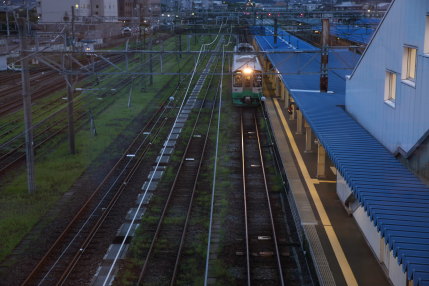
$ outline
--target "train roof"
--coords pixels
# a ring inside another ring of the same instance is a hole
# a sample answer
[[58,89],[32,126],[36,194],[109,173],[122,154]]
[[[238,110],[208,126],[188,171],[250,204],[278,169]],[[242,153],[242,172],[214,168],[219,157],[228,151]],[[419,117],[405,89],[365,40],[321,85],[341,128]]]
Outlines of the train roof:
[[255,50],[254,48],[251,44],[247,43],[241,43],[237,44],[234,48],[234,52],[253,52]]
[[232,71],[241,70],[247,67],[252,68],[252,69],[262,71],[261,66],[258,59],[256,55],[234,55],[233,58]]

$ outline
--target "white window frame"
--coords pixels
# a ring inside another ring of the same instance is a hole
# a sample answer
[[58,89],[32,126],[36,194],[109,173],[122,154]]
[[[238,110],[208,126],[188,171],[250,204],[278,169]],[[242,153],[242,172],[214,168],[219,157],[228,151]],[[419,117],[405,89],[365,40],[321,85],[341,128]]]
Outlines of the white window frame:
[[417,52],[418,52],[417,48],[418,47],[405,45],[404,48],[402,66],[402,74],[401,78],[403,82],[413,87],[415,87],[416,76],[417,70]]
[[397,74],[394,72],[390,70],[386,70],[385,78],[384,99],[385,103],[392,107],[395,107],[396,98],[397,92],[396,94],[397,87],[396,89],[397,79]]

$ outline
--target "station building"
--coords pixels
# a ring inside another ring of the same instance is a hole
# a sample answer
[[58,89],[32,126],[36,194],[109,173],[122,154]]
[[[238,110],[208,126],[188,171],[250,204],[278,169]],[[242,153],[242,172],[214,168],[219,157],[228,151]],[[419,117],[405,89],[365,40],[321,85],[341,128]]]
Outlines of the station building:
[[395,1],[388,14],[383,20],[366,51],[347,81],[346,102],[347,111],[366,129],[393,154],[403,157],[411,168],[429,180],[429,129],[429,117],[426,112],[429,105],[429,14],[429,1],[416,1],[412,3],[405,1]]
[[[288,146],[293,150],[301,172],[301,180],[307,183],[305,188],[296,187],[294,178],[286,171],[289,183],[289,194],[295,205],[303,237],[309,247],[321,284],[332,285],[333,279],[327,274],[329,270],[324,255],[317,238],[317,230],[323,229],[334,252],[347,285],[358,285],[364,278],[353,275],[354,270],[346,266],[359,254],[347,240],[341,240],[332,217],[324,210],[335,202],[320,202],[319,197],[330,187],[321,187],[324,178],[333,177],[335,182],[331,186],[342,209],[353,219],[377,263],[391,284],[396,286],[429,285],[429,189],[424,177],[428,167],[428,149],[429,117],[426,112],[429,108],[429,2],[425,0],[394,0],[362,56],[346,49],[329,49],[328,60],[328,92],[320,92],[320,79],[321,62],[320,50],[284,31],[279,31],[276,38],[272,28],[255,26],[255,46],[266,53],[264,61],[268,87],[274,96],[266,101],[270,121],[279,113],[288,115],[281,128],[279,124],[273,125],[279,150]],[[304,157],[314,161],[301,164],[299,157]],[[288,144],[280,143],[281,137],[288,137]],[[295,148],[291,138],[302,145]],[[309,209],[315,210],[313,217]],[[372,275],[371,271],[364,275]]]

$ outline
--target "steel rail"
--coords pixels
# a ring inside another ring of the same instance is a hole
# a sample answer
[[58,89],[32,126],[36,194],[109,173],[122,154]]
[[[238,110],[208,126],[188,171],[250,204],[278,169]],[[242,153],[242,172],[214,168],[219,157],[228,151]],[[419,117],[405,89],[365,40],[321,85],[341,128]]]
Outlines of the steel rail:
[[[269,217],[271,229],[274,248],[275,252],[277,269],[281,286],[285,285],[284,282],[283,272],[280,259],[280,255],[274,221],[270,199],[264,164],[258,125],[255,112],[253,112],[253,123],[257,141],[258,155],[264,187],[264,192],[267,204],[267,208],[269,213]],[[247,187],[247,182],[248,177],[246,173],[246,155],[244,129],[243,117],[244,110],[241,113],[241,131],[242,153],[242,163],[243,185],[243,198],[244,204],[245,226],[246,250],[246,259],[247,281],[247,285],[252,285],[251,269],[251,265],[250,254],[251,250],[249,232],[249,219],[248,221],[249,209],[247,203],[248,194]]]
[[260,138],[258,125],[256,115],[255,113],[253,114],[257,140],[258,142],[259,156],[261,164],[261,169],[263,176],[264,184],[264,188],[269,211],[272,231],[273,235],[274,245],[276,252],[276,257],[278,268],[281,284],[282,285],[284,285],[284,280],[282,268],[280,258],[280,254],[278,246],[277,236],[275,228],[274,219],[271,205],[269,192],[267,182],[265,170],[263,154],[262,151]]
[[[25,157],[25,153],[20,152],[15,158],[13,158],[10,162],[6,163],[0,167],[0,174],[4,172],[20,160]],[[63,128],[61,128],[48,136],[48,137],[37,143],[33,148],[39,148],[45,143],[59,134],[63,131],[68,128],[66,124]],[[6,159],[11,156],[17,152],[23,147],[23,143],[11,150],[4,154],[0,155],[0,160]],[[33,129],[39,126],[44,122],[63,111],[67,108],[67,105],[56,111],[51,115],[45,119],[38,123],[32,127]],[[116,86],[122,86],[127,84],[130,79],[126,78],[119,82]],[[88,113],[85,112],[77,115],[75,119],[76,123]],[[53,127],[51,126],[46,128],[41,132],[40,132],[35,136],[39,136]],[[63,122],[66,118],[64,118],[58,122]],[[3,143],[0,147],[1,147],[9,143]],[[11,142],[18,136],[15,136],[15,138],[8,141]],[[79,111],[74,111],[77,113]],[[53,124],[59,124],[58,123]]]
[[227,44],[223,44],[223,37],[222,40],[222,63],[221,72],[222,74],[220,78],[219,91],[219,101],[217,119],[216,134],[215,151],[213,167],[213,176],[211,189],[210,204],[209,221],[207,242],[206,253],[206,257],[204,273],[204,286],[207,286],[208,282],[209,268],[210,256],[211,242],[213,221],[214,207],[215,194],[216,184],[217,166],[218,158],[220,130],[221,113],[222,107],[222,99],[224,70],[225,56],[224,52],[226,47],[230,42],[231,34],[229,38]]
[[[157,225],[155,233],[152,240],[138,279],[137,285],[141,284],[148,266],[148,262],[154,252],[155,245],[159,236],[167,212],[170,206],[170,203],[177,185],[177,182],[181,179],[179,175],[180,175],[184,165],[198,125],[205,100],[206,101],[209,89],[209,87],[207,87],[203,102],[198,111],[197,116],[190,135],[187,144],[171,187],[164,207]],[[170,281],[170,285],[174,285],[176,279],[180,257],[184,243],[187,228],[193,203],[193,199],[195,194],[198,180],[203,161],[204,155],[208,141],[208,137],[215,107],[215,105],[212,105],[211,114],[205,137],[204,143],[200,151],[201,155],[197,169],[194,182],[192,188],[184,222],[178,248],[176,254],[176,258],[174,263],[173,272]],[[210,87],[214,76],[211,76],[209,85]],[[211,62],[210,66],[214,64]]]
[[[131,230],[131,226],[135,221],[137,216],[137,212],[139,211],[146,196],[149,187],[153,180],[155,172],[153,172],[152,176],[148,177],[149,180],[147,186],[144,191],[143,197],[137,208],[137,211],[131,221],[130,227],[129,227],[117,253],[111,264],[108,272],[102,286],[107,285],[109,279],[118,260],[119,254],[122,250],[125,244],[125,239]],[[188,81],[188,84],[185,91],[184,96],[178,108],[180,114],[183,107],[189,91],[189,89],[194,79],[194,75],[201,57],[199,55],[193,68],[193,72]],[[167,139],[168,142],[170,139],[172,134],[173,128],[169,132]],[[162,149],[160,156],[161,157],[163,156],[166,149],[165,145]],[[160,163],[160,160],[158,160],[155,169],[157,169]],[[176,117],[175,122],[176,124],[178,116]]]
[[[11,150],[4,154],[0,155],[0,159],[2,164],[0,168],[0,174],[6,171],[6,170],[25,157],[25,152],[19,151],[24,147],[24,143],[22,143]],[[42,145],[62,132],[67,129],[67,125],[49,134],[39,142],[35,143],[33,148],[36,149],[40,148]],[[55,122],[53,126],[49,126],[37,134],[35,137],[39,137],[45,133],[55,127],[55,124],[62,123],[65,119]],[[77,111],[75,111],[77,116],[75,119],[76,123],[85,116],[87,112],[80,113]],[[3,165],[4,161],[12,157],[14,154],[18,155],[10,160],[12,161],[7,162]]]
[[[202,167],[203,159],[203,155],[199,163],[197,179],[195,181],[191,198],[191,202],[188,209],[187,216],[185,224],[185,228],[180,241],[179,250],[177,254],[175,265],[174,269],[173,270],[172,279],[170,285],[171,286],[175,285],[177,276],[178,268],[186,235],[187,227],[193,201],[195,190],[197,186],[198,179],[201,167]],[[209,125],[205,136],[206,136],[204,144],[204,148],[202,152],[202,154],[204,154],[209,136],[210,131],[215,109],[215,104],[213,104],[212,107],[209,120]],[[214,98],[214,102],[216,101],[218,92],[219,92],[219,86],[218,86],[215,97]]]
[[244,211],[245,227],[245,231],[246,253],[246,267],[247,281],[247,285],[249,286],[251,285],[250,266],[250,257],[249,236],[248,219],[247,202],[246,197],[247,199],[246,186],[246,182],[245,159],[245,151],[244,136],[244,132],[243,113],[241,113],[240,119],[241,141],[242,153],[241,151],[242,163],[242,172],[243,194]]
[[[62,275],[56,285],[63,285],[67,280],[69,276],[78,264],[79,260],[83,254],[85,249],[93,242],[93,239],[99,229],[102,225],[122,193],[125,189],[127,184],[131,180],[143,161],[144,156],[151,146],[151,142],[156,139],[162,128],[167,121],[165,117],[163,123],[156,129],[156,133],[152,133],[153,129],[156,127],[157,121],[155,124],[150,131],[151,135],[155,134],[152,139],[143,151],[138,160],[127,174],[125,178],[109,204],[103,212],[101,217],[96,222],[85,240],[81,245],[70,262],[68,264]],[[132,144],[136,141],[139,136],[143,134],[145,127],[140,133],[134,140]],[[137,149],[138,150],[144,145],[146,138],[140,144]],[[157,120],[158,122],[162,117],[162,113]],[[174,96],[177,92],[177,89],[173,93]],[[127,166],[124,167],[123,173]],[[171,109],[170,112],[174,112]],[[116,183],[115,181],[112,186]],[[163,105],[167,102],[165,101]],[[158,111],[163,107],[161,107]]]
[[[144,157],[152,146],[151,144],[147,144],[140,154],[138,160],[134,164],[129,171],[126,172],[126,176],[116,192],[109,202],[102,214],[93,225],[86,237],[79,248],[79,251],[76,252],[72,259],[68,264],[66,268],[60,278],[55,285],[63,285],[66,281],[69,276],[74,269],[83,253],[92,241],[94,237],[108,216],[118,200],[126,188],[127,182],[133,177],[135,173],[141,165],[143,161]],[[154,135],[151,141],[157,138],[162,128],[166,124],[166,119],[164,119],[160,127],[156,128],[156,133],[150,135]],[[118,177],[121,176],[128,166],[128,163],[131,163],[131,159],[123,169],[121,173]],[[116,181],[111,185],[116,185]]]
[[[24,143],[21,143],[13,149],[4,154],[0,155],[0,161],[3,161],[8,158],[17,153],[16,157],[11,159],[12,161],[4,165],[0,166],[0,173],[4,172],[14,164],[20,160],[25,157],[25,152],[19,152],[24,145]],[[39,148],[45,143],[56,136],[64,131],[69,126],[65,125],[49,135],[34,145],[34,149]],[[45,128],[34,136],[34,141],[44,135],[48,131],[52,129],[59,124],[67,121],[66,117],[55,120],[52,125]],[[33,129],[40,126],[49,119],[51,119],[56,115],[65,110],[68,106],[65,106],[60,109],[56,111],[49,117],[36,124],[32,127]],[[74,112],[76,116],[73,122],[78,123],[88,112],[82,112],[79,110],[75,110]],[[2,147],[7,144],[13,141],[13,139],[8,141],[8,143],[2,144],[1,148]],[[122,81],[117,85],[122,85],[125,83]],[[76,107],[81,104],[80,100],[77,105],[73,105]],[[125,81],[129,81],[126,78]]]
[[[127,157],[132,147],[136,142],[138,137],[142,134],[143,130],[132,142],[120,158],[111,169],[88,199],[68,224],[66,227],[42,258],[33,269],[31,273],[27,277],[21,285],[23,286],[29,284],[40,269],[48,258],[51,253],[59,246],[63,239],[68,233],[72,227],[80,218],[89,205],[100,191],[102,187],[113,174],[118,167]],[[147,123],[142,130],[146,129],[156,118],[156,117],[165,107],[166,101],[165,101]]]

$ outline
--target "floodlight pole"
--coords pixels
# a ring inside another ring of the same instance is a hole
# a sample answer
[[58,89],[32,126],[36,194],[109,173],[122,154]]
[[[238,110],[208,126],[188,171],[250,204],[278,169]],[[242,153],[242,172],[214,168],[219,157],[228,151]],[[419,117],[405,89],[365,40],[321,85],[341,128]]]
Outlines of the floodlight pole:
[[24,18],[18,18],[19,28],[20,43],[21,63],[22,89],[23,103],[24,121],[25,145],[26,155],[27,175],[27,179],[28,193],[32,194],[36,191],[34,171],[34,152],[33,139],[32,124],[31,101],[31,94],[29,76],[29,68],[27,48],[27,37],[28,35],[26,26],[27,22]]

